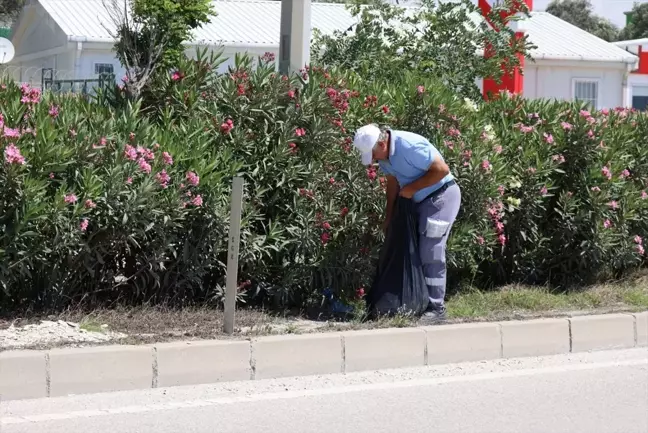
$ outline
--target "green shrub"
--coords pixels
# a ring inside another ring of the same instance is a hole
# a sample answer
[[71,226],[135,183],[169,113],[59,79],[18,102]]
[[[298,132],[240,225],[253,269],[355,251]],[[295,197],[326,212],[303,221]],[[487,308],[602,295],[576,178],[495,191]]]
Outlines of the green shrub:
[[246,180],[240,263],[240,300],[282,306],[319,304],[327,288],[349,303],[370,285],[381,240],[380,227],[384,206],[382,174],[363,168],[350,144],[354,129],[368,121],[421,133],[435,142],[457,176],[463,192],[462,209],[449,243],[449,273],[454,288],[466,281],[483,287],[515,281],[571,285],[621,274],[643,262],[642,239],[648,234],[646,189],[648,120],[644,114],[623,110],[587,113],[579,104],[526,100],[506,96],[489,103],[476,105],[456,95],[434,79],[411,71],[392,82],[366,82],[352,72],[314,68],[289,78],[278,75],[271,59],[238,58],[229,74],[215,73],[218,57],[183,61],[159,88],[166,105],[149,118],[123,100],[104,105],[71,97],[38,94],[29,88],[7,84],[0,93],[3,121],[0,208],[0,278],[2,307],[61,307],[77,301],[91,304],[156,302],[165,303],[221,302],[224,287],[231,178],[239,173]]

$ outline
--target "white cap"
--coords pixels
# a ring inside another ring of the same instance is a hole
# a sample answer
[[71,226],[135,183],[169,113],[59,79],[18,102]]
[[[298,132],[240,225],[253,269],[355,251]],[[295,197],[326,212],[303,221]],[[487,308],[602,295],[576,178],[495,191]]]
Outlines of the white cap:
[[373,160],[372,150],[378,141],[382,131],[375,125],[365,125],[357,130],[355,135],[353,144],[361,152],[361,160],[363,165],[370,165]]

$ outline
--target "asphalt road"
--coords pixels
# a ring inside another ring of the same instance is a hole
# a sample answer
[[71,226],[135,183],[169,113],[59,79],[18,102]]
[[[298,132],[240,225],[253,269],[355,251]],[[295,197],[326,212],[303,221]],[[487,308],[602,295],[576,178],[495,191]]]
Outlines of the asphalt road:
[[189,433],[301,433],[320,432],[351,433],[452,432],[481,433],[648,433],[648,349],[633,349],[621,351],[450,365],[430,368],[405,369],[366,373],[226,384],[24,401],[3,402],[0,407],[0,432],[5,433],[120,433],[124,432]]

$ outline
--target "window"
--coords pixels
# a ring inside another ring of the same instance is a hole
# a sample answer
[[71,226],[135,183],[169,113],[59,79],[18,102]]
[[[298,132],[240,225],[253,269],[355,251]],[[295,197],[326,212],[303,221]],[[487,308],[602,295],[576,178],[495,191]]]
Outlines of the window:
[[114,67],[112,64],[104,63],[95,63],[94,66],[94,73],[97,75],[107,73],[105,74],[110,74],[114,73]]
[[632,86],[632,107],[638,110],[644,111],[648,110],[648,86]]
[[594,109],[599,108],[599,81],[591,79],[574,79],[573,84],[573,99],[579,101],[584,102],[590,104]]

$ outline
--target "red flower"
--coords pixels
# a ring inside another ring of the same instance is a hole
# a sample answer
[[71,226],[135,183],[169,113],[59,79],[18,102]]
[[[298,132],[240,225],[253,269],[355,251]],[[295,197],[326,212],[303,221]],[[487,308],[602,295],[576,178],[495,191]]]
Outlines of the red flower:
[[358,298],[363,298],[365,295],[365,289],[361,287],[357,289],[356,294]]
[[288,96],[290,99],[294,99],[296,95],[294,90],[289,90],[288,92]]
[[366,170],[368,178],[372,181],[376,179],[377,175],[375,168],[371,167]]
[[331,185],[335,184],[335,180],[332,176],[329,180],[329,182]]
[[304,128],[297,128],[295,131],[295,136],[300,137],[305,136],[306,134],[306,132]]
[[381,108],[382,111],[386,114],[388,114],[390,111],[389,107],[387,105],[383,105]]
[[331,227],[330,223],[326,222],[325,221],[322,225],[322,228],[325,230],[330,230],[331,228]]
[[349,209],[347,207],[343,207],[340,213],[341,218],[342,217],[344,217],[349,213]]
[[323,245],[326,245],[330,240],[330,235],[327,233],[323,233],[320,238]]

